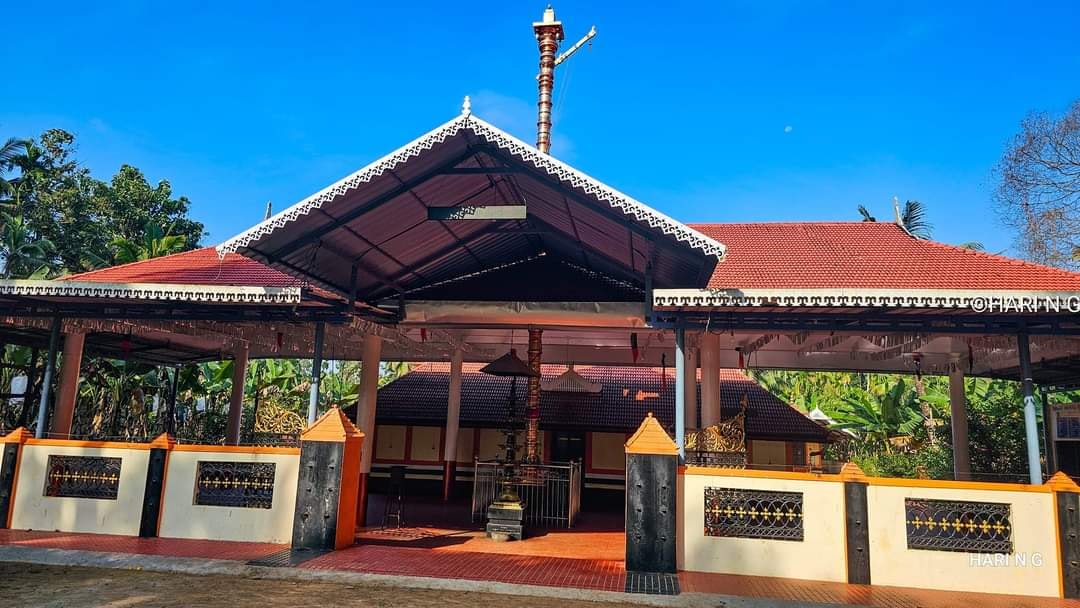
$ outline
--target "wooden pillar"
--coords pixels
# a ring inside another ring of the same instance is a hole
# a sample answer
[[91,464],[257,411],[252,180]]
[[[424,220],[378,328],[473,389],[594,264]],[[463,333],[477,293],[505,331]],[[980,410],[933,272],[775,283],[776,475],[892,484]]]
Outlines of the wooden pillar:
[[23,396],[22,408],[17,426],[22,427],[28,426],[30,422],[30,418],[33,406],[35,385],[37,384],[37,364],[40,353],[38,348],[32,348],[31,355],[26,374],[26,384]]
[[536,374],[528,378],[528,385],[526,409],[526,427],[525,442],[526,452],[524,460],[527,463],[540,464],[539,439],[541,385],[542,330],[538,329],[528,329],[528,365]]
[[0,437],[0,490],[0,529],[9,529],[10,525],[15,495],[15,485],[17,478],[23,444],[30,438],[30,433],[23,427],[19,427],[4,437]]
[[365,335],[363,343],[361,380],[357,402],[356,415],[357,425],[368,440],[364,441],[362,446],[357,493],[355,522],[358,527],[366,526],[368,496],[367,487],[371,469],[373,447],[376,430],[376,407],[382,339],[375,335]]
[[62,320],[59,316],[53,319],[50,335],[47,359],[45,365],[37,416],[37,422],[35,430],[35,438],[44,438],[47,423],[49,403],[52,383],[56,365],[57,353],[59,345]]
[[683,371],[684,421],[686,428],[698,429],[698,391],[697,374],[698,366],[696,349],[690,346],[688,336],[684,350],[685,357]]
[[447,405],[447,413],[443,451],[443,502],[449,502],[452,496],[456,472],[457,443],[459,432],[462,362],[462,352],[460,348],[455,348],[451,355]]
[[720,339],[718,335],[706,331],[703,336],[701,348],[701,367],[702,371],[701,388],[701,426],[704,428],[718,424],[721,420],[719,385],[719,347]]
[[847,552],[847,583],[870,585],[871,581],[868,515],[867,478],[861,469],[854,463],[846,463],[839,474],[844,485],[845,512],[845,544]]
[[626,571],[675,573],[677,568],[676,529],[678,447],[650,412],[633,436],[625,444],[626,462],[625,565]]
[[235,352],[233,362],[234,362],[230,400],[226,432],[226,445],[238,445],[240,440],[244,393],[249,351],[245,346]]
[[686,351],[685,329],[680,322],[675,329],[675,360],[676,364],[675,377],[675,442],[678,448],[679,463],[684,462],[685,456],[686,405],[685,407],[686,391],[685,387],[687,360]]
[[1056,452],[1056,444],[1054,438],[1054,431],[1053,427],[1054,423],[1053,410],[1049,400],[1049,394],[1044,385],[1040,391],[1041,395],[1043,418],[1043,439],[1045,448],[1045,452],[1044,456],[1046,464],[1046,470],[1049,472],[1058,470]]
[[364,445],[364,436],[337,407],[333,407],[301,435],[300,467],[293,524],[292,550],[302,549],[326,551],[345,548],[354,544],[355,538],[360,455]]
[[171,380],[168,398],[166,406],[165,433],[170,436],[175,436],[176,432],[176,404],[178,388],[178,378],[180,371],[180,367],[172,367]]
[[51,435],[56,438],[69,438],[71,434],[74,412],[76,405],[85,337],[84,332],[74,331],[64,335],[60,372],[55,409],[50,425]]
[[1029,474],[1029,482],[1033,485],[1039,485],[1043,483],[1040,455],[1035,405],[1033,376],[1031,366],[1031,362],[1029,338],[1026,334],[1019,334],[1017,338],[1019,363],[1021,376],[1021,386],[1023,398],[1023,408],[1027,449]]
[[950,365],[949,382],[954,479],[959,480],[966,480],[970,478],[970,467],[967,407],[964,378],[963,363],[959,357],[954,357]]

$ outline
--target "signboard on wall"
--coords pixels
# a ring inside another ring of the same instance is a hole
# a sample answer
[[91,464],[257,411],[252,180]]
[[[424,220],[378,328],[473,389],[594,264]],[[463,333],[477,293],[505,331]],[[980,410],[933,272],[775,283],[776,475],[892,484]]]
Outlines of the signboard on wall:
[[1080,441],[1080,403],[1069,403],[1067,404],[1056,404],[1052,407],[1054,439],[1058,441]]

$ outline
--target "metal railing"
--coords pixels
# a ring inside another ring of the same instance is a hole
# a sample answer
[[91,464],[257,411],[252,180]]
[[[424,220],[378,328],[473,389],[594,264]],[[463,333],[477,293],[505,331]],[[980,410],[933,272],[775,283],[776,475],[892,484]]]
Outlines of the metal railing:
[[472,503],[472,522],[483,521],[488,507],[498,495],[501,483],[507,475],[511,475],[511,483],[525,504],[524,522],[529,525],[544,527],[572,527],[580,510],[581,503],[582,471],[580,462],[546,464],[542,465],[517,465],[509,469],[504,463],[495,461],[481,462],[477,460],[474,464],[474,473]]

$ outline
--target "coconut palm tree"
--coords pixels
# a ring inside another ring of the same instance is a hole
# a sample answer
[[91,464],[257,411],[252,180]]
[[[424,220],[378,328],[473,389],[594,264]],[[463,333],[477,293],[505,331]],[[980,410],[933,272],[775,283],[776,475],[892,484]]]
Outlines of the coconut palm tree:
[[150,259],[184,251],[186,244],[186,237],[182,235],[171,235],[172,225],[168,230],[164,230],[158,225],[149,222],[145,227],[141,240],[135,240],[122,237],[114,239],[110,244],[114,250],[113,259],[114,264],[121,264]]
[[16,159],[20,156],[20,152],[25,150],[28,142],[24,140],[16,138],[8,138],[0,147],[0,196],[5,196],[12,192],[13,189],[11,183],[4,178],[3,174],[13,168],[16,164]]
[[42,238],[35,240],[29,227],[21,216],[4,217],[2,229],[0,229],[0,256],[3,262],[2,278],[44,278],[48,273],[55,248],[50,240]]
[[933,231],[933,226],[926,218],[926,208],[922,203],[916,200],[907,200],[900,212],[900,221],[904,227],[911,235],[921,239],[930,239]]

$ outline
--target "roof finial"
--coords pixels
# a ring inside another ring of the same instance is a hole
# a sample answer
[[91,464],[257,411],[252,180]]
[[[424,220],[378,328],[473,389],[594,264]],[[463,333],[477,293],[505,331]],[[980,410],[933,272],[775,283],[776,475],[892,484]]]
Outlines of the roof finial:
[[470,98],[467,94],[464,98],[462,106],[462,114],[467,115],[471,114],[471,102]]

